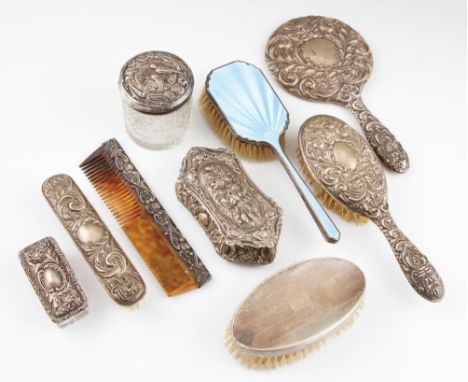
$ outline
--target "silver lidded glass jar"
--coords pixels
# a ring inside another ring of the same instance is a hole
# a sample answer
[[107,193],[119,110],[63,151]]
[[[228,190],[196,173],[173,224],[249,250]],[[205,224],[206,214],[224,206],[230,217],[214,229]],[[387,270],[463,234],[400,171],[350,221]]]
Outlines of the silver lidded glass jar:
[[177,144],[181,141],[188,129],[190,121],[192,104],[192,95],[194,83],[192,71],[184,61],[174,54],[162,51],[149,51],[137,55],[126,62],[121,70],[119,78],[119,87],[122,99],[125,126],[128,133],[135,142],[144,147],[151,149],[164,149]]

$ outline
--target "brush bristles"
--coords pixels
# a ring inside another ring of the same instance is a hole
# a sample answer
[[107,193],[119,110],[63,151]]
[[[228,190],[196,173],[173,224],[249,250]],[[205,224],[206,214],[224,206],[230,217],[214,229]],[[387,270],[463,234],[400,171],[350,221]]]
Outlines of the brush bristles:
[[311,186],[315,196],[322,201],[324,206],[333,211],[339,215],[346,220],[358,224],[364,224],[368,222],[368,218],[356,212],[352,211],[334,199],[314,178],[305,162],[301,152],[299,148],[297,150],[297,156],[300,167],[302,174],[304,174],[307,181]]
[[107,206],[109,208],[121,227],[124,226],[134,219],[140,216],[141,212],[139,204],[130,186],[122,180],[115,171],[108,163],[104,155],[100,154],[93,158],[84,162],[80,166],[83,171]]
[[338,336],[352,326],[355,320],[363,309],[364,303],[361,301],[353,314],[334,331],[322,339],[317,342],[307,345],[302,349],[288,354],[276,356],[259,356],[243,353],[242,349],[234,342],[231,325],[227,328],[225,338],[225,345],[234,357],[247,367],[254,369],[274,369],[281,366],[303,358],[324,346],[328,338],[332,337],[333,335]]
[[[244,158],[259,161],[267,161],[276,158],[274,150],[267,145],[243,142],[237,138],[233,133],[216,106],[213,102],[205,89],[203,89],[199,101],[202,112],[209,124],[226,146],[230,147],[235,153]],[[285,141],[285,135],[283,134],[280,138],[280,143],[282,147],[284,147]]]
[[274,369],[281,366],[303,358],[312,352],[320,349],[326,342],[326,340],[322,340],[318,342],[305,347],[299,351],[284,355],[267,357],[263,356],[257,356],[243,353],[241,349],[235,343],[232,337],[232,333],[227,329],[225,345],[232,355],[248,368],[257,369]]

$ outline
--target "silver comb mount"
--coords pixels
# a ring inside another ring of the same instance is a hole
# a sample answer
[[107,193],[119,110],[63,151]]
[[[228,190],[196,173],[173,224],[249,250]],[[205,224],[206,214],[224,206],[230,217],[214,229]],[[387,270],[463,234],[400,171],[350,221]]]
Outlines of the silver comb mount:
[[276,94],[260,69],[246,62],[236,61],[213,70],[209,75],[206,82],[206,89],[209,96],[224,118],[231,131],[237,139],[247,143],[255,143],[270,146],[280,160],[296,187],[324,237],[329,242],[337,242],[341,236],[337,228],[292,164],[282,149],[280,139],[285,132],[289,121],[288,112]]

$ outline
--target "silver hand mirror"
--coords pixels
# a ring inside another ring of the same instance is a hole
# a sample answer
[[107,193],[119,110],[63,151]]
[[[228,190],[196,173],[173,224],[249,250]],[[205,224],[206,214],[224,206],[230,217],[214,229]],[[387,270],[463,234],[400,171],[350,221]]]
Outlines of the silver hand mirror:
[[339,20],[317,16],[309,16],[291,20],[283,24],[271,35],[266,48],[266,59],[268,67],[279,83],[294,95],[307,100],[330,102],[340,104],[348,108],[358,119],[368,141],[378,156],[386,166],[396,172],[403,173],[409,169],[408,155],[394,136],[366,107],[361,98],[361,91],[371,72],[373,64],[372,54],[365,40],[352,28]]

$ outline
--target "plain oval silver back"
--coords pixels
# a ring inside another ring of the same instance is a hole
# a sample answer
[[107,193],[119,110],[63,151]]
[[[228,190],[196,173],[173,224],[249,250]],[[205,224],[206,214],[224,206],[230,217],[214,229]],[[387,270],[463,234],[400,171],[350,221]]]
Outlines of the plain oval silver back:
[[352,317],[362,301],[365,288],[365,278],[363,272],[354,264],[346,260],[337,258],[317,258],[295,264],[265,280],[252,292],[240,306],[233,319],[232,334],[235,344],[245,353],[257,356],[276,356],[298,351],[319,341],[337,330]]

